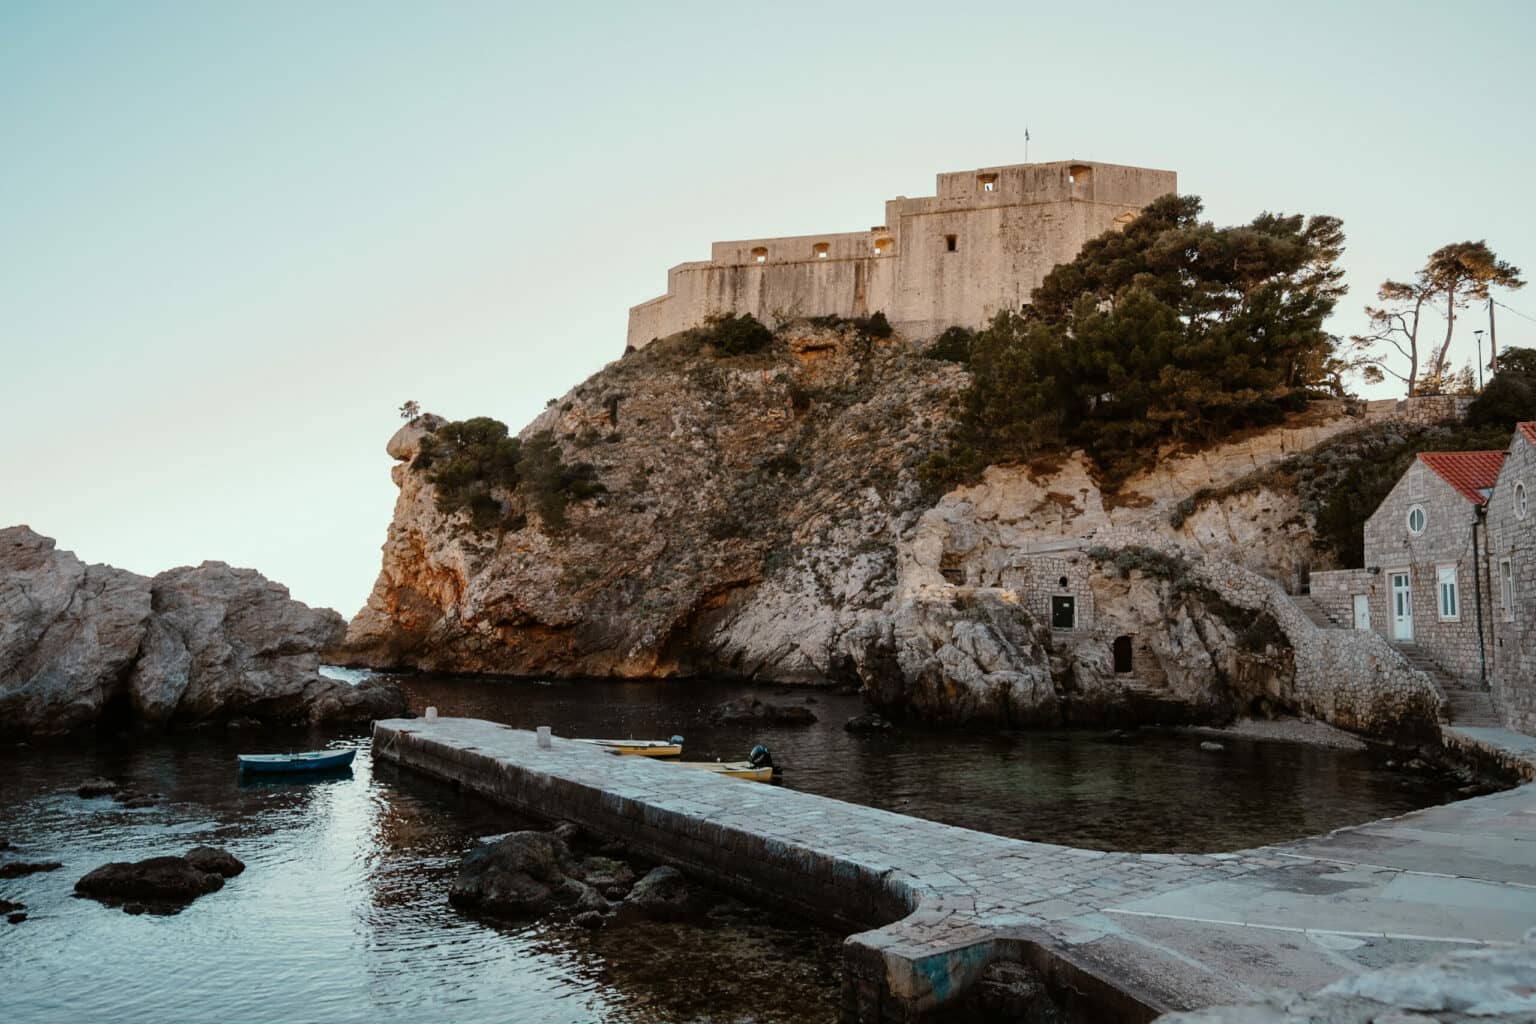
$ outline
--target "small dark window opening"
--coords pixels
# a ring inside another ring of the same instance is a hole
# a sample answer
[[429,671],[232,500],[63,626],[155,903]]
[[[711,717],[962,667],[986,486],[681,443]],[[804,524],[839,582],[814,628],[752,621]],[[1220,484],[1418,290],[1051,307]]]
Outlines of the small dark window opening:
[[1068,577],[1064,576],[1061,576],[1058,582],[1060,587],[1064,589],[1068,586]]
[[1052,628],[1058,630],[1075,630],[1075,598],[1071,596],[1053,595],[1051,599],[1051,612]]
[[954,234],[945,235],[946,245],[946,250],[949,252],[956,252],[957,248],[958,236]]
[[1119,673],[1130,673],[1133,668],[1132,645],[1131,637],[1127,635],[1122,635],[1115,638],[1112,646],[1113,650],[1114,672]]

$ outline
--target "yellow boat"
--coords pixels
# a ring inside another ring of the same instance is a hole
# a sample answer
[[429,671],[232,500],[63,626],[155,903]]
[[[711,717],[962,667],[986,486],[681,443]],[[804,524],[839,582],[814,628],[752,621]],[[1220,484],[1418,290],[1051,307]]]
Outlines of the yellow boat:
[[770,765],[756,766],[750,761],[741,762],[674,762],[677,766],[713,772],[735,778],[739,778],[759,782],[768,782],[772,780],[774,768]]
[[577,741],[599,746],[610,752],[622,755],[652,757],[674,757],[682,754],[682,741],[680,736],[669,740],[581,739]]

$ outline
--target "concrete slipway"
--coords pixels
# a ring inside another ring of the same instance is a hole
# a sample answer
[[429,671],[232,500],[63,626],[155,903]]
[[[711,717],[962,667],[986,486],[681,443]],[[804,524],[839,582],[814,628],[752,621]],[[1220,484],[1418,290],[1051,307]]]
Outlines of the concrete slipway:
[[[955,997],[994,959],[1025,959],[1040,968],[1080,1019],[1149,1020],[1164,1011],[1239,1002],[1276,987],[1310,990],[1359,970],[1422,959],[1453,948],[1518,942],[1536,923],[1536,784],[1284,844],[1212,855],[1105,853],[1005,838],[790,790],[606,754],[591,745],[557,739],[542,750],[531,733],[476,719],[384,720],[374,727],[374,757],[451,781],[512,808],[573,822],[624,840],[640,853],[690,870],[718,886],[862,930],[844,942],[844,1020],[909,1020]],[[1461,738],[1536,761],[1536,741],[1495,730]]]

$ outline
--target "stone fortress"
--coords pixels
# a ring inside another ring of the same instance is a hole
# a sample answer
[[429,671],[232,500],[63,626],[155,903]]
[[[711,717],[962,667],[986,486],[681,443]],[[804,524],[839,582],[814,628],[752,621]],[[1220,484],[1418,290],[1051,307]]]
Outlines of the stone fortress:
[[627,345],[635,350],[658,338],[702,324],[709,315],[750,313],[771,326],[786,318],[819,316],[864,317],[881,310],[895,328],[911,338],[930,337],[953,325],[980,327],[1000,310],[1020,308],[1054,265],[1072,260],[1087,240],[1130,221],[1152,200],[1177,190],[1176,172],[1076,160],[1012,165],[938,174],[935,196],[912,198],[899,196],[886,202],[884,223],[866,231],[715,242],[709,260],[679,264],[668,271],[667,293],[630,309]]

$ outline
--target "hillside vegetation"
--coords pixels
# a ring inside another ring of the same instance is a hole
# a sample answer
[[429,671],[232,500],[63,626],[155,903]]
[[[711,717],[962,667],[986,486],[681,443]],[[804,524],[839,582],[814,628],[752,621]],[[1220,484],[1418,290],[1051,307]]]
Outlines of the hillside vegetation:
[[1329,384],[1334,341],[1321,327],[1344,290],[1337,262],[1343,250],[1342,224],[1336,217],[1262,214],[1246,225],[1219,228],[1201,219],[1198,197],[1169,195],[1155,201],[1123,231],[1109,232],[1087,243],[1075,261],[1055,267],[1020,313],[1004,312],[974,337],[955,330],[942,336],[931,354],[969,364],[973,375],[950,448],[928,466],[929,483],[941,488],[973,479],[990,463],[1029,459],[1054,450],[1080,447],[1089,453],[1107,490],[1155,460],[1159,448],[1169,443],[1211,443],[1240,428],[1266,425],[1304,404],[1309,391]]

